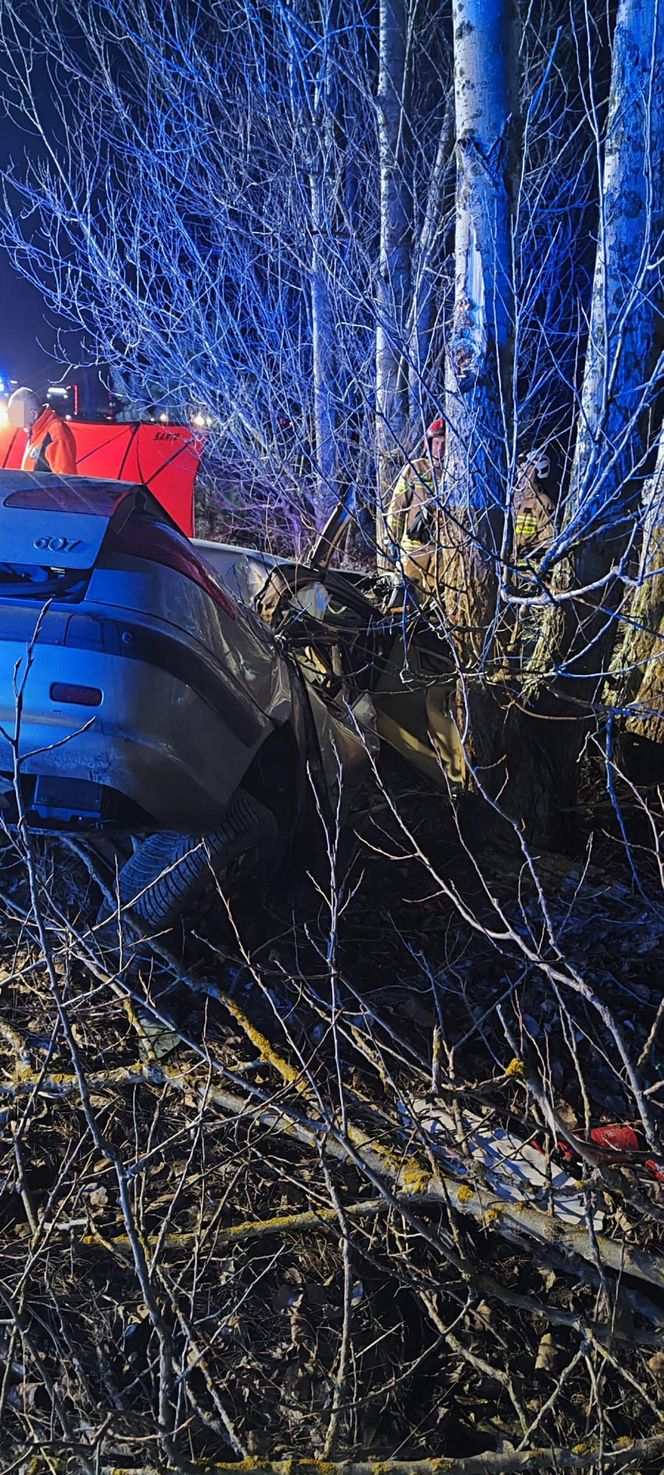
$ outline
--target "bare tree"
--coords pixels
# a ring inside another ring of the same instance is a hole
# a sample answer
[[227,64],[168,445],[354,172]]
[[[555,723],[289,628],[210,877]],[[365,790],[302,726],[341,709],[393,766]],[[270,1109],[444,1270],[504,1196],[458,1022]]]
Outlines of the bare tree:
[[[552,658],[556,668],[555,695],[567,734],[558,742],[558,776],[566,803],[574,793],[572,770],[585,731],[601,696],[604,675],[625,609],[625,575],[642,539],[645,480],[652,466],[660,431],[661,352],[664,341],[664,297],[661,256],[664,233],[664,95],[659,62],[664,50],[664,15],[658,3],[642,6],[621,0],[613,34],[611,87],[603,145],[602,185],[599,197],[597,244],[588,344],[580,397],[575,450],[561,531],[542,562],[542,574],[554,570],[553,587],[560,602],[547,624],[536,658],[549,672]],[[646,576],[649,583],[657,573],[651,563]]]
[[664,609],[664,534],[662,501],[664,490],[664,437],[661,437],[654,474],[644,491],[645,513],[640,554],[635,577],[631,580],[632,598],[627,589],[621,623],[611,663],[611,676],[603,695],[613,708],[621,713],[627,731],[649,741],[660,742],[662,734],[662,648]]
[[[460,0],[454,9],[457,182],[455,305],[448,348],[447,419],[450,431],[446,461],[446,519],[453,552],[446,569],[446,603],[451,625],[459,630],[458,651],[462,669],[483,671],[492,659],[501,571],[510,546],[511,523],[507,498],[508,474],[513,465],[514,428],[513,377],[515,320],[513,259],[518,158],[517,19],[513,0],[489,7],[473,0]],[[491,762],[496,757],[496,711],[490,694],[492,720],[488,717],[482,676],[466,688],[462,729],[467,732],[472,766]]]
[[409,119],[407,89],[408,10],[404,0],[381,0],[379,20],[379,65],[377,103],[380,161],[380,256],[377,280],[376,327],[376,434],[378,465],[378,525],[380,546],[384,542],[380,530],[391,488],[403,459],[408,410],[407,385],[404,358],[404,328],[410,293],[410,230],[412,214],[409,204],[406,165]]
[[[573,805],[577,756],[601,688],[616,630],[625,562],[640,530],[641,489],[658,431],[652,416],[659,381],[662,325],[662,92],[656,71],[664,40],[660,8],[620,5],[612,40],[612,71],[607,121],[601,125],[592,87],[588,107],[598,158],[598,237],[588,343],[579,398],[576,444],[568,492],[560,506],[562,529],[543,559],[531,593],[534,604],[553,601],[533,663],[536,673],[546,668],[536,726],[523,729],[505,656],[505,612],[513,602],[510,506],[518,458],[519,402],[513,351],[519,310],[514,278],[524,177],[519,151],[514,88],[516,32],[513,6],[500,7],[459,5],[455,35],[456,120],[458,175],[456,292],[448,355],[447,417],[450,428],[442,539],[446,610],[459,655],[462,723],[475,782],[499,794],[510,813],[543,834],[564,805]],[[533,674],[526,675],[526,690],[533,691]]]

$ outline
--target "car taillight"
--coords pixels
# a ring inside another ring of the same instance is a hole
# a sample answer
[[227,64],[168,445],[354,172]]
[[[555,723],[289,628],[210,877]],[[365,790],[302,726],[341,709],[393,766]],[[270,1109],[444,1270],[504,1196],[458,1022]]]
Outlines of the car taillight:
[[69,683],[53,683],[50,688],[50,696],[53,701],[71,704],[96,707],[101,704],[103,696],[101,689],[95,687]]
[[184,537],[173,528],[145,517],[130,517],[120,531],[110,529],[106,546],[118,552],[147,560],[169,568],[189,579],[205,592],[224,613],[235,620],[236,616],[235,607],[229,595],[220,586],[207,566]]

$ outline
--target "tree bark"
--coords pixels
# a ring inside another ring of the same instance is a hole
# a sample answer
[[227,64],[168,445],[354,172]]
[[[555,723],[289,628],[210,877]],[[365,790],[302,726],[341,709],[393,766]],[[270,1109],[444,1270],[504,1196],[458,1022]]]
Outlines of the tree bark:
[[664,433],[660,439],[656,470],[647,491],[643,539],[638,576],[633,598],[630,602],[623,631],[614,649],[608,692],[604,699],[621,713],[628,732],[653,742],[664,743]]
[[454,100],[450,97],[444,113],[418,237],[413,255],[409,334],[408,372],[409,380],[409,421],[411,425],[423,425],[433,407],[438,415],[438,406],[432,404],[430,379],[432,342],[436,306],[436,266],[441,254],[441,234],[444,227],[443,215],[447,182],[454,151]]
[[455,254],[455,307],[447,355],[445,404],[448,432],[442,541],[450,549],[441,597],[452,629],[462,671],[474,673],[463,683],[461,720],[470,763],[480,787],[502,783],[498,761],[504,750],[501,704],[493,685],[501,552],[509,535],[509,514],[506,505],[507,468],[513,428],[512,384],[514,327],[513,231],[517,141],[517,18],[514,0],[453,0],[457,176],[457,212]]
[[[578,757],[584,737],[596,719],[608,663],[620,625],[624,564],[639,524],[644,480],[652,459],[652,425],[649,413],[657,390],[657,376],[664,340],[661,246],[664,219],[664,8],[659,0],[620,0],[614,32],[610,97],[606,130],[590,329],[568,505],[562,534],[541,563],[544,576],[554,568],[554,589],[566,596],[548,618],[534,661],[542,684],[540,713],[561,720],[551,808],[574,804]],[[549,676],[552,652],[557,675],[552,683]]]
[[664,7],[659,0],[620,0],[613,40],[611,87],[605,141],[590,329],[582,389],[581,406],[564,536],[566,548],[573,547],[576,582],[582,586],[605,576],[629,538],[644,483],[646,458],[650,449],[648,411],[654,397],[656,372],[664,343],[664,298],[660,257],[664,222],[664,80],[661,69],[664,52]]
[[329,239],[333,236],[331,186],[337,163],[336,131],[337,127],[337,107],[334,77],[334,38],[341,25],[335,0],[326,0],[320,6],[320,58],[316,75],[311,84],[312,134],[313,161],[309,179],[311,214],[310,296],[311,302],[314,412],[316,471],[315,517],[320,529],[338,501],[338,457],[336,439],[335,393],[338,350],[330,293]]
[[377,100],[380,177],[380,253],[376,292],[376,359],[377,547],[380,555],[387,549],[386,516],[391,488],[405,458],[408,405],[406,361],[404,351],[406,321],[410,288],[410,248],[411,212],[404,165],[406,140],[407,0],[380,0],[379,25],[379,70]]
[[316,464],[315,519],[320,529],[337,502],[337,475],[338,471],[335,428],[334,364],[335,360],[335,339],[333,317],[330,307],[327,272],[323,244],[327,224],[324,180],[322,166],[318,172],[312,172],[310,179],[311,219],[310,295],[311,301],[314,421]]

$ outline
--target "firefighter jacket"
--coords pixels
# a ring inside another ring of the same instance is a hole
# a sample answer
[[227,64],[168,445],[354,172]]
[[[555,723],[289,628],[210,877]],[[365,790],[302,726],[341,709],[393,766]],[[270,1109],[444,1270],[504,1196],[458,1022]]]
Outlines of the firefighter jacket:
[[543,555],[552,540],[554,531],[554,504],[548,495],[538,486],[535,472],[532,467],[527,467],[518,478],[513,498],[514,554],[516,567],[527,567],[529,563],[538,561]]
[[28,471],[48,471],[60,474],[76,474],[76,446],[73,433],[66,421],[61,420],[51,408],[47,406],[30,430],[22,462],[22,469]]
[[427,591],[431,591],[438,544],[438,529],[437,500],[439,488],[429,456],[408,463],[401,473],[392,491],[387,516],[387,529],[394,556],[402,575]]

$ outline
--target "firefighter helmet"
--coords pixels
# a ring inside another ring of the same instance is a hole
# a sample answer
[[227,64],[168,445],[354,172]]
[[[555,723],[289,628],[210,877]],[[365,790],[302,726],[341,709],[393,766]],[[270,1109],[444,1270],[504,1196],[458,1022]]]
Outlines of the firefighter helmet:
[[545,480],[548,476],[550,472],[551,466],[550,458],[547,451],[543,449],[539,449],[532,452],[528,459],[527,464],[534,470],[538,480]]

